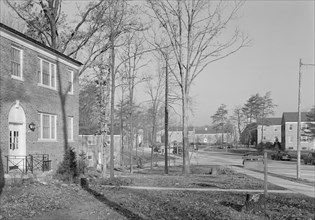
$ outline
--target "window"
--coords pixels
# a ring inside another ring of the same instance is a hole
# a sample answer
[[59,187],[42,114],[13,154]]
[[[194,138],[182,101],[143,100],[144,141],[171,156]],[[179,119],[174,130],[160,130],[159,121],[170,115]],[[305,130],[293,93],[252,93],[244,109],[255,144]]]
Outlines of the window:
[[21,79],[22,79],[22,50],[19,49],[15,47],[11,47],[11,74],[12,78]]
[[16,131],[10,130],[10,150],[14,150],[19,148],[18,147],[19,143],[18,144],[19,136],[19,131]]
[[54,115],[41,113],[39,114],[40,118],[39,139],[42,140],[56,140],[56,115]]
[[39,58],[39,64],[38,81],[39,85],[40,85],[51,88],[56,89],[56,65],[50,62],[43,59]]
[[89,136],[88,137],[87,144],[90,145],[96,145],[96,136],[91,135]]
[[308,123],[303,123],[302,122],[301,127],[302,130],[309,129],[309,127]]
[[293,125],[291,123],[289,126],[289,130],[293,130]]
[[89,160],[93,160],[93,153],[92,152],[88,152],[87,155],[87,159]]
[[290,136],[288,136],[288,143],[292,143],[292,137]]
[[73,141],[73,117],[68,117],[67,125],[68,129],[68,139],[69,141]]
[[311,141],[309,137],[308,136],[304,136],[304,135],[300,137],[300,141],[306,143]]
[[73,71],[69,70],[68,71],[68,89],[69,93],[68,91],[69,94],[73,94]]

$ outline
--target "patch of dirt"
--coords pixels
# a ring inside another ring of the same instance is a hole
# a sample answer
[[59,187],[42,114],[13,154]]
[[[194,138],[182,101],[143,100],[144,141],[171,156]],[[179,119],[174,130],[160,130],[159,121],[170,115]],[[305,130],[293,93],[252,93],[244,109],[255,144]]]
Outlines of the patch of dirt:
[[[120,188],[106,188],[95,185],[92,187],[94,192],[101,192],[109,200],[114,201],[133,213],[138,213],[144,219],[236,219],[266,219],[263,206],[252,210],[242,209],[245,203],[246,197],[246,193],[220,192],[200,192],[178,191],[161,191],[139,190]],[[301,219],[310,220],[314,219],[314,200],[305,196],[293,195],[272,194],[268,197],[266,214],[269,219]]]
[[[96,174],[87,176],[90,180],[84,189],[74,184],[70,185],[54,180],[48,183],[43,184],[36,182],[24,184],[14,187],[6,186],[0,199],[0,219],[26,219],[38,220],[47,219],[51,220],[102,219],[183,219],[218,219],[253,220],[266,219],[266,214],[269,219],[281,220],[289,219],[314,220],[315,209],[314,205],[315,200],[306,196],[295,194],[269,194],[267,201],[266,213],[263,206],[253,209],[243,209],[247,194],[238,192],[209,192],[173,191],[141,190],[121,188],[122,185],[169,187],[198,187],[202,188],[209,187],[216,187],[226,189],[236,188],[241,189],[263,189],[263,181],[227,170],[221,171],[214,175],[205,174],[209,170],[209,166],[192,167],[193,174],[185,176],[180,174],[180,168],[174,168],[169,175],[161,174],[165,171],[159,167],[152,171],[143,169],[141,173],[134,174],[120,173],[121,176],[112,180],[106,179],[99,179]],[[104,187],[109,185],[114,187]]]
[[102,203],[97,201],[91,194],[87,192],[77,185],[68,185],[55,181],[44,185],[37,182],[27,184],[23,184],[17,187],[6,186],[4,189],[0,199],[0,219],[35,219],[39,220],[44,219],[62,219],[66,220],[83,219],[102,219],[106,218],[121,219],[126,219],[118,214],[109,207],[105,207]]
[[[221,167],[217,166],[218,171],[216,175],[210,175],[209,170],[214,166],[195,166],[191,165],[191,174],[187,175],[181,175],[182,167],[169,167],[169,175],[164,175],[164,167],[157,167],[152,170],[148,169],[139,170],[136,174],[125,173],[118,177],[119,182],[128,182],[128,185],[139,186],[164,187],[193,188],[204,188],[207,184],[210,187],[214,187],[224,189],[264,189],[264,181],[251,177],[241,173],[237,173],[230,169],[226,167]],[[285,190],[284,188],[270,183],[268,183],[268,190]]]

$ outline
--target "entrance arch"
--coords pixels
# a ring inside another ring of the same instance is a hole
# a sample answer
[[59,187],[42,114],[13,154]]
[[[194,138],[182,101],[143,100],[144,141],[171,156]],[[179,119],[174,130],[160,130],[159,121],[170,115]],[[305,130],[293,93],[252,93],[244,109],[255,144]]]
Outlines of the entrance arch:
[[24,110],[20,105],[19,100],[17,100],[15,105],[11,107],[11,108],[9,112],[8,122],[9,132],[9,155],[12,156],[25,156],[26,154],[26,119]]

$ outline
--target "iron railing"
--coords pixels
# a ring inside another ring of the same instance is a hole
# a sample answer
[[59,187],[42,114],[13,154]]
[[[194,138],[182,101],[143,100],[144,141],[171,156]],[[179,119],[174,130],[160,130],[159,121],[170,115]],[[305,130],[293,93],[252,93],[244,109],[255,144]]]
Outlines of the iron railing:
[[31,154],[27,156],[5,156],[6,160],[6,173],[10,173],[9,172],[14,170],[19,171],[23,173],[27,173],[29,172],[33,173],[35,171],[40,171],[44,172],[45,171],[49,171],[51,166],[51,160],[49,160],[49,155],[47,154]]

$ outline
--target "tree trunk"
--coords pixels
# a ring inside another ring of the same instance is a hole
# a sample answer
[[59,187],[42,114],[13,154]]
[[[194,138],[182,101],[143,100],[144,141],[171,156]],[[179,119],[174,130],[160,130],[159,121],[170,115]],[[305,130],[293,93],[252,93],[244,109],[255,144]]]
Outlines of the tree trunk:
[[187,174],[190,173],[189,160],[189,154],[188,135],[188,110],[186,93],[184,91],[182,101],[183,102],[182,109],[182,126],[183,144],[183,174]]
[[261,144],[263,141],[263,131],[264,125],[262,125],[261,130]]
[[121,106],[120,117],[120,136],[121,134],[120,140],[121,144],[120,142],[121,147],[120,158],[121,162],[120,160],[120,164],[123,168],[124,164],[124,147],[123,138],[124,140],[123,135],[123,126],[124,128],[123,123],[123,95],[122,98]]
[[166,62],[165,75],[165,174],[168,174],[168,61],[167,59],[169,58],[165,58]]
[[154,102],[153,107],[153,121],[152,126],[153,124],[152,129],[151,144],[151,171],[153,168],[153,153],[156,140],[156,113],[155,109],[156,104]]
[[113,179],[114,177],[114,126],[115,102],[115,59],[114,42],[113,33],[111,37],[110,36],[111,46],[111,112],[110,123],[111,121],[110,130],[110,174],[110,179]]
[[66,90],[64,94],[63,91],[61,75],[61,71],[59,63],[58,59],[56,64],[57,66],[57,75],[56,73],[58,84],[58,92],[60,100],[61,105],[61,109],[63,125],[63,130],[64,148],[64,152],[65,154],[68,149],[68,141],[67,124],[67,119],[65,106],[66,102],[66,96],[67,92]]
[[[133,88],[130,87],[130,141],[129,145],[130,149],[130,173],[133,173],[133,143],[134,139],[133,136],[134,138],[133,129]],[[133,81],[132,84],[131,86],[133,86]]]

